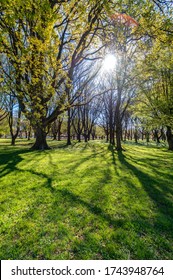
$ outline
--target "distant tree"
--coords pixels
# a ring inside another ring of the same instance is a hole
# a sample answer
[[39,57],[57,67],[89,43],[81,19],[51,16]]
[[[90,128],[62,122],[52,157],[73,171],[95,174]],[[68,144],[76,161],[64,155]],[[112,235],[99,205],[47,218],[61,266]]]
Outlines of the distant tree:
[[58,116],[58,117],[51,125],[51,132],[53,136],[53,140],[56,140],[60,141],[61,139],[61,129],[63,121],[63,116]]
[[173,127],[173,55],[172,57],[173,51],[172,45],[169,46],[166,44],[156,42],[153,46],[152,51],[150,49],[150,54],[144,58],[140,65],[143,69],[142,73],[139,75],[140,81],[140,88],[137,100],[136,108],[140,114],[148,118],[148,122],[152,123],[152,126],[159,127],[157,126],[162,126],[167,128],[167,132],[166,132],[169,149],[173,151],[173,135],[172,131]]
[[8,99],[8,118],[9,128],[11,136],[11,145],[15,145],[15,141],[17,137],[19,134],[20,128],[21,110],[19,104],[17,103],[17,99],[12,95],[10,95]]

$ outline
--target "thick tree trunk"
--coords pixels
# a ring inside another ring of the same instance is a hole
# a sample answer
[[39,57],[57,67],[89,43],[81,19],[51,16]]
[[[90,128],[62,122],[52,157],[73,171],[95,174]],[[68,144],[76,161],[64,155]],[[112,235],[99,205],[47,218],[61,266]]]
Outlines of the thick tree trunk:
[[168,149],[172,151],[173,151],[173,135],[171,129],[171,127],[167,126],[167,132],[166,133],[168,145]]
[[45,150],[50,149],[50,148],[47,143],[46,138],[46,132],[44,131],[45,130],[39,127],[37,127],[35,131],[35,134],[36,140],[34,144],[31,148],[31,149],[36,150]]
[[118,128],[116,128],[116,150],[118,151],[122,151],[121,140],[121,130]]
[[15,145],[15,141],[17,137],[17,136],[12,135],[11,138],[11,145],[14,146]]
[[123,149],[121,145],[121,135],[122,135],[121,131],[122,129],[121,124],[119,121],[116,125],[116,150],[118,151],[122,151]]

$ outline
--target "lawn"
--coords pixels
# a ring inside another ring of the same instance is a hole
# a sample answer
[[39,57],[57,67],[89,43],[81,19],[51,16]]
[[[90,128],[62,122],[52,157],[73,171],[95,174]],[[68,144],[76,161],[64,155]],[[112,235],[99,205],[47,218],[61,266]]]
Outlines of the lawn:
[[0,140],[0,186],[1,192],[0,221],[1,225],[0,246],[0,259],[7,259],[106,259],[173,259],[173,154],[163,147],[126,144],[124,153],[118,152],[110,145],[102,142],[76,143],[69,147],[65,146],[65,142],[49,141],[54,149],[47,151],[39,152],[29,150],[30,143],[19,139],[15,147],[11,147],[8,140]]

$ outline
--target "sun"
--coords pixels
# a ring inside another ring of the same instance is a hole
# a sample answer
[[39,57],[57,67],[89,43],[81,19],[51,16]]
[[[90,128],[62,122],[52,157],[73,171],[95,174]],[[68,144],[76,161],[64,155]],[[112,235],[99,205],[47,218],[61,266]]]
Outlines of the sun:
[[115,69],[117,61],[115,56],[112,54],[107,54],[103,60],[102,65],[102,70],[108,72],[113,71]]

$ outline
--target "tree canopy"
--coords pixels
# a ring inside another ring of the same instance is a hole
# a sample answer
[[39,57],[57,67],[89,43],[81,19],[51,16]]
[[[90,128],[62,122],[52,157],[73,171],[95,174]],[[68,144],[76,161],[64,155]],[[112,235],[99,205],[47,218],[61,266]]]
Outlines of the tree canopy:
[[[73,0],[69,1],[43,0],[14,0],[2,0],[0,12],[0,25],[1,33],[0,37],[1,67],[1,82],[4,94],[12,94],[17,98],[20,109],[31,123],[36,135],[36,142],[32,148],[39,149],[47,149],[46,135],[49,124],[55,121],[60,114],[72,107],[79,105],[79,97],[83,93],[74,87],[75,82],[76,68],[87,63],[91,63],[103,57],[104,51],[116,46],[117,51],[126,52],[126,44],[131,44],[132,48],[136,45],[141,51],[143,59],[139,59],[138,66],[144,69],[143,76],[139,75],[141,80],[150,80],[143,83],[141,97],[149,102],[150,107],[157,103],[163,108],[156,111],[160,114],[162,119],[167,121],[163,124],[172,127],[172,45],[172,16],[171,1],[153,1],[149,0],[141,1],[115,1],[95,0],[79,1]],[[111,18],[115,12],[124,13],[133,18],[138,24],[134,26],[128,26]],[[93,77],[88,66],[89,80]],[[147,95],[152,95],[152,102],[147,99]],[[160,60],[155,61],[158,51]],[[122,70],[118,75],[123,79]],[[132,62],[130,68],[135,67]],[[165,94],[170,95],[167,99]]]

